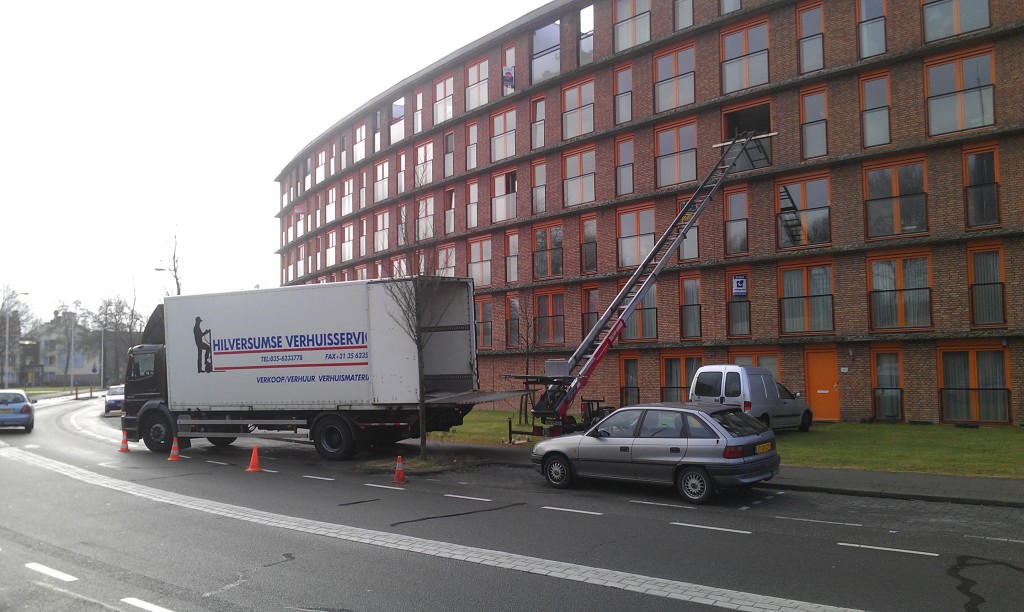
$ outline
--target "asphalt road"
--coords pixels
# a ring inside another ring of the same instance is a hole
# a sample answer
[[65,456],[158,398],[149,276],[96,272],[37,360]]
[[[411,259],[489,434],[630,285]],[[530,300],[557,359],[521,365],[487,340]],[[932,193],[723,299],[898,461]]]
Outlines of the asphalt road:
[[1019,610],[1024,597],[1024,510],[757,489],[725,496],[708,506],[690,507],[669,489],[590,482],[564,492],[550,489],[533,469],[494,467],[413,477],[403,486],[392,483],[392,474],[364,470],[359,462],[324,462],[309,445],[258,439],[261,473],[247,473],[253,439],[220,450],[200,440],[176,463],[132,443],[130,453],[119,453],[118,419],[103,417],[99,399],[42,401],[38,406],[35,432],[0,431],[0,610],[482,610],[709,609],[713,606],[758,609],[812,609],[810,605],[879,610]]

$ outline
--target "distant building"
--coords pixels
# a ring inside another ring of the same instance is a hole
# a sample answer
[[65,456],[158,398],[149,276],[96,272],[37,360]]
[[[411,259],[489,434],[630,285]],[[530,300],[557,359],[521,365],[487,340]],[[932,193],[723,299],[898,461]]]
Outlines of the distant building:
[[749,363],[770,368],[789,389],[807,394],[817,420],[864,420],[1018,425],[1024,422],[1024,326],[1022,266],[1024,262],[1024,184],[1014,169],[1024,165],[1024,4],[1016,0],[839,0],[798,2],[791,0],[559,0],[539,8],[379,93],[299,151],[279,175],[281,284],[323,283],[417,272],[474,277],[481,381],[488,388],[513,388],[503,374],[524,372],[527,348],[533,373],[542,372],[545,358],[566,359],[720,154],[715,145],[749,129],[777,134],[763,142],[771,162],[764,168],[748,164],[732,174],[582,394],[615,405],[684,398],[694,369],[707,362]]
[[[76,385],[83,386],[99,384],[99,350],[88,339],[92,334],[88,329],[74,321],[75,313],[56,313],[52,321],[40,325],[33,335],[38,344],[38,364],[26,363],[23,367],[22,379],[25,386],[59,386]],[[71,335],[73,329],[75,336],[72,358],[68,363],[68,353],[72,346]]]

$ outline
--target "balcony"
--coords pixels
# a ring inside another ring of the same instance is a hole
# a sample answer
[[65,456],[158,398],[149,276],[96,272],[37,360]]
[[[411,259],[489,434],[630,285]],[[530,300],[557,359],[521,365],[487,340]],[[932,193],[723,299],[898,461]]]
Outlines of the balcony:
[[999,191],[1000,187],[998,183],[987,183],[969,186],[965,188],[965,195],[967,227],[976,228],[999,225],[1001,221],[999,202]]
[[723,93],[729,93],[767,83],[768,77],[769,54],[767,49],[730,59],[722,63],[722,73]]
[[562,247],[556,247],[556,248],[534,251],[533,256],[534,278],[535,280],[559,277],[563,275],[562,256]]
[[696,149],[690,149],[680,152],[664,155],[656,158],[657,187],[663,187],[692,181],[696,179]]
[[987,85],[930,97],[927,99],[929,134],[932,136],[988,126],[994,124],[994,86]]
[[614,40],[614,52],[617,53],[641,44],[648,42],[650,39],[650,12],[643,12],[628,19],[615,23],[613,32]]
[[927,328],[932,326],[931,309],[931,289],[927,287],[907,289],[872,291],[869,294],[869,312],[872,330],[908,329]]
[[903,421],[903,394],[901,388],[872,388],[873,408],[873,413],[876,420],[891,421]]
[[690,72],[655,83],[655,112],[658,113],[694,103],[694,73]]
[[432,176],[433,160],[430,160],[416,165],[414,169],[414,187],[418,188],[432,182]]
[[516,192],[506,194],[492,198],[492,209],[491,213],[492,217],[491,222],[500,222],[516,218],[517,214]]
[[927,206],[927,195],[922,193],[890,197],[876,198],[865,201],[867,232],[868,239],[881,238],[911,234],[922,234],[928,232]]
[[943,422],[982,423],[1010,423],[1010,390],[1005,388],[939,388],[940,413]]
[[388,178],[383,179],[375,182],[373,190],[374,192],[374,202],[381,202],[389,197]]
[[830,242],[830,210],[828,206],[803,210],[789,209],[777,214],[778,248],[782,249],[826,244]]
[[594,105],[593,103],[562,113],[563,129],[563,139],[568,139],[593,132],[594,128]]
[[563,181],[563,197],[565,206],[573,206],[588,202],[594,201],[595,197],[595,173],[587,174],[567,179]]
[[830,332],[834,330],[834,324],[833,295],[813,295],[809,296],[802,296],[786,297],[779,299],[780,318],[780,328],[784,334],[812,333]]
[[433,123],[435,126],[452,118],[453,114],[453,99],[450,95],[434,103],[433,108]]

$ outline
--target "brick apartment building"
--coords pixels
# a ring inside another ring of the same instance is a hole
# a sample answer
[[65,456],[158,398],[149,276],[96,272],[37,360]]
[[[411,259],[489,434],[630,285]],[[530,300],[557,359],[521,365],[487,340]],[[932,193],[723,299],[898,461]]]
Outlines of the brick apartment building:
[[771,369],[789,389],[807,394],[817,420],[863,420],[1020,425],[1024,420],[1024,310],[1012,307],[1024,298],[1024,236],[1023,181],[1012,170],[1024,166],[1024,5],[1017,0],[556,0],[412,75],[341,120],[295,155],[279,176],[282,286],[425,273],[474,277],[481,385],[494,390],[517,387],[505,374],[544,371],[544,359],[567,358],[720,155],[715,145],[749,129],[776,134],[763,141],[770,163],[744,161],[726,182],[581,394],[613,405],[684,398],[692,373],[701,363],[754,363]]

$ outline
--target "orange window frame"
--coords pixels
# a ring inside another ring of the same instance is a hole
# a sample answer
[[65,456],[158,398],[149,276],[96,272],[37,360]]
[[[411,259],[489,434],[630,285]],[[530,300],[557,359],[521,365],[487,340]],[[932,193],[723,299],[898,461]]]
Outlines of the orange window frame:
[[[702,337],[703,325],[702,319],[697,335],[693,336],[689,336],[685,335],[685,327],[683,323],[685,307],[690,306],[698,306],[698,314],[700,315],[703,309],[702,302],[702,294],[703,290],[701,272],[696,272],[680,273],[678,281],[678,299],[680,310],[680,317],[679,334],[681,339],[696,338]],[[685,285],[691,281],[696,281],[697,285],[698,301],[694,303],[686,303],[686,296]]]
[[[988,45],[959,51],[932,58],[925,60],[923,68],[925,96],[926,103],[931,97],[964,91],[963,70],[963,64],[965,60],[988,56],[990,68],[989,73],[992,81],[986,85],[997,86],[997,74],[995,62],[995,51],[993,46]],[[931,89],[930,72],[931,68],[953,63],[955,67],[956,90],[942,94],[932,94]],[[957,132],[970,128],[965,127],[964,106],[962,99],[958,98],[957,106],[958,114]],[[940,137],[952,132],[945,132],[931,137]]]
[[[828,103],[827,86],[824,84],[814,86],[805,88],[800,90],[799,96],[800,100],[799,109],[799,117],[801,128],[805,125],[819,121],[825,121],[827,126],[828,116]],[[821,119],[814,119],[809,121],[807,110],[807,103],[810,98],[818,95],[822,95],[822,115]],[[827,153],[827,133],[826,135],[826,155]],[[801,133],[801,141],[803,135]]]
[[480,264],[488,267],[488,275],[490,278],[490,282],[484,283],[482,282],[480,286],[491,286],[493,283],[493,275],[490,269],[491,259],[484,256],[485,245],[487,250],[491,250],[491,237],[482,237],[484,238],[471,239],[467,245],[468,252],[467,261],[467,272],[469,276],[473,276],[469,269],[473,264]]
[[[478,347],[487,349],[493,345],[493,305],[490,297],[481,298],[479,297],[474,300],[474,306],[476,322],[476,343]],[[485,343],[485,330],[488,323],[490,324],[490,340]],[[485,318],[485,314],[490,315]]]
[[[820,0],[814,2],[798,5],[796,18],[797,32],[798,39],[804,38],[818,34],[824,34],[824,13],[823,4]],[[809,34],[803,31],[803,14],[815,10],[819,10],[819,32],[814,32]]]
[[[537,224],[532,227],[531,234],[533,238],[532,244],[533,262],[535,267],[538,255],[543,252],[549,274],[542,278],[556,278],[561,277],[564,273],[564,254],[562,257],[562,267],[563,271],[560,275],[552,272],[555,259],[553,252],[554,248],[564,249],[564,232],[563,230],[562,242],[556,246],[553,240],[554,229],[562,230],[562,225],[560,221]],[[543,231],[543,244],[541,244],[541,234]],[[538,250],[539,246],[544,246],[545,248]]]
[[[866,164],[862,167],[862,192],[866,201],[870,200],[869,181],[869,173],[880,170],[890,170],[891,190],[891,195],[886,197],[896,198],[905,195],[915,195],[913,194],[901,194],[898,177],[899,168],[919,164],[922,168],[922,193],[928,194],[928,167],[924,156],[902,156],[897,158],[891,158],[878,162]],[[893,206],[893,234],[873,238],[869,240],[890,239],[896,237],[910,235],[896,231],[901,227],[900,206]],[[868,221],[865,207],[865,227],[867,228]],[[927,234],[929,230],[926,231],[920,234]],[[926,204],[926,217],[927,215],[927,202]]]
[[[780,189],[785,186],[799,185],[800,193],[800,202],[796,210],[803,211],[825,208],[830,210],[830,239],[831,237],[831,177],[828,171],[779,178],[775,182],[774,196],[777,215],[782,213]],[[812,208],[808,208],[807,189],[807,184],[822,179],[826,179],[828,194],[827,205],[823,207],[819,206]],[[806,237],[808,230],[807,216],[801,215],[801,230]],[[819,244],[813,245],[798,245],[801,246],[822,246]],[[776,233],[778,230],[778,223],[775,223]]]
[[675,349],[662,351],[659,356],[659,361],[661,365],[659,369],[660,381],[660,387],[663,389],[668,388],[666,384],[667,380],[665,374],[667,361],[673,359],[678,359],[680,367],[680,378],[684,385],[680,388],[682,401],[686,401],[692,380],[686,380],[686,360],[695,358],[700,360],[702,366],[704,359],[703,349]]
[[[979,389],[979,377],[977,361],[977,353],[982,351],[989,352],[1001,352],[1003,356],[1004,377],[1008,386],[1012,385],[1014,379],[1011,373],[1011,365],[1009,349],[1001,344],[1000,340],[979,340],[965,342],[948,341],[937,343],[937,376],[939,389],[945,388],[945,369],[943,365],[944,353],[951,352],[969,353],[969,389]],[[971,393],[971,417],[968,421],[980,421],[980,407],[977,394]],[[1007,424],[1013,421],[1013,405],[1012,400],[1008,407],[1009,411]]]
[[[696,148],[697,134],[696,117],[690,117],[680,121],[656,127],[655,132],[655,139],[656,157],[661,157],[667,155],[678,153]],[[661,135],[668,132],[673,132],[674,150],[661,151]],[[683,130],[693,128],[692,148],[682,149],[683,143]]]
[[[511,347],[516,347],[521,345],[523,332],[523,323],[522,318],[524,314],[520,297],[519,292],[512,292],[505,295],[505,310],[504,314],[506,334],[506,346]],[[515,302],[517,311],[515,319],[512,316],[513,312],[512,303]],[[515,333],[513,338],[513,327],[510,323],[514,320],[516,321]]]
[[[643,298],[631,314],[629,318],[635,318],[635,324],[638,336],[627,341],[631,342],[653,342],[658,340],[659,336],[659,328],[657,319],[658,299],[658,288],[657,281],[655,281]],[[655,335],[649,338],[643,337],[644,321],[651,318],[654,322]],[[618,281],[617,286],[617,292],[621,292],[628,279],[623,278]],[[642,301],[647,299],[653,299],[654,306],[649,307],[645,307]],[[655,311],[653,314],[648,314],[644,311],[651,309]]]
[[[969,160],[970,156],[992,153],[993,158],[994,182],[998,187],[1001,183],[1001,176],[999,158],[999,149],[998,142],[992,141],[965,147],[962,152],[962,175],[965,197],[965,222],[970,212],[966,209],[970,206],[966,196],[968,187],[976,186],[970,183]],[[1002,193],[997,189],[998,222],[992,225],[970,227],[967,229],[988,229],[1002,226]]]
[[[746,58],[751,54],[770,49],[770,32],[769,20],[765,17],[759,17],[736,25],[726,30],[722,30],[719,35],[721,66],[726,62],[740,58]],[[725,40],[729,37],[742,31],[743,50],[742,54],[734,57],[726,58],[725,47]],[[749,35],[750,30],[761,26],[765,26],[765,34],[766,46],[762,49],[751,50],[750,46]],[[749,63],[745,59],[743,65],[744,85],[740,90],[750,87]]]
[[[968,244],[967,250],[968,268],[968,286],[970,287],[976,284],[976,277],[974,255],[981,253],[997,253],[999,261],[999,282],[1005,285],[1006,281],[1006,260],[1003,241],[999,240],[988,240]],[[1004,322],[1000,323],[978,325],[974,325],[974,301],[973,296],[969,296],[971,315],[971,323],[973,328],[981,329],[988,328],[1006,328],[1006,315],[1007,311],[1006,294],[1004,288],[1002,307]]]
[[[745,184],[727,187],[724,191],[722,198],[723,202],[724,230],[724,242],[723,246],[726,257],[750,253],[749,229],[749,207],[750,207],[748,186]],[[744,230],[746,247],[745,249],[732,252],[728,251],[727,247],[729,243],[729,223],[741,220],[746,221]],[[743,195],[742,208],[743,216],[734,216],[732,213],[733,208],[732,203],[732,197]]]
[[[963,33],[961,21],[961,0],[951,0],[953,23],[953,33],[948,36],[938,38],[934,38],[930,41],[925,42],[933,42],[957,36]],[[978,28],[974,30],[968,30],[972,32],[983,29],[990,28],[992,24],[991,6],[989,6],[989,25],[984,28]],[[922,23],[924,19],[923,14],[924,5],[934,1],[935,0],[921,0],[922,18]],[[924,28],[922,25],[922,41],[925,36]]]
[[782,375],[783,371],[779,349],[776,347],[754,348],[756,347],[734,347],[729,349],[727,359],[730,364],[735,363],[736,358],[747,357],[751,358],[753,365],[763,367],[760,362],[764,357],[773,357],[778,365],[777,369],[778,371],[776,378],[777,382],[782,382]]
[[642,387],[640,383],[640,353],[637,351],[621,351],[619,357],[620,400],[624,400],[625,396],[624,391],[627,387],[626,372],[626,362],[635,362],[637,380],[636,383],[637,395],[639,400],[639,392]]
[[[894,290],[901,291],[905,289],[904,284],[902,261],[914,259],[924,259],[928,269],[928,289],[933,287],[933,278],[932,253],[927,250],[892,250],[890,251],[881,251],[869,254],[867,258],[867,281],[869,294],[874,291],[873,280],[873,263],[884,261],[893,261],[895,273]],[[897,327],[906,328],[905,307],[902,300],[897,300]],[[934,305],[930,299],[930,305],[933,309]],[[934,325],[934,317],[932,317],[932,325]],[[872,321],[869,321],[869,326],[872,326]]]
[[[632,75],[633,64],[626,64],[616,67],[614,70],[613,87],[613,94],[617,95],[628,92],[632,92],[633,74]],[[623,73],[628,73],[628,87],[626,88],[621,87],[622,84],[619,77]]]
[[[544,344],[563,344],[565,335],[565,310],[564,289],[560,287],[539,289],[534,292],[534,305],[535,319],[539,320],[536,325],[538,331],[541,326],[539,319],[546,318],[546,330],[551,341]],[[556,323],[557,317],[562,317],[562,341],[555,341]],[[537,333],[538,344],[540,337]]]
[[[818,333],[833,334],[832,329],[821,332],[810,331],[812,326],[812,310],[809,306],[809,298],[812,297],[810,285],[810,268],[829,267],[829,285],[827,294],[813,294],[817,295],[835,295],[835,269],[834,260],[830,257],[824,257],[788,263],[780,263],[777,270],[777,294],[780,301],[779,315],[781,320],[783,310],[781,306],[781,300],[785,298],[801,297],[808,300],[808,306],[804,308],[804,331],[788,332],[789,334],[802,335],[810,335]],[[784,272],[800,270],[803,289],[803,296],[785,296]],[[784,333],[780,324],[779,334]],[[834,308],[833,310],[833,328],[834,326]]]
[[[641,228],[641,215],[649,212],[651,215],[651,233],[654,233],[656,222],[656,210],[654,204],[642,204],[621,209],[616,212],[616,236],[620,246],[622,238],[636,238],[648,232],[643,232]],[[621,234],[623,217],[633,215],[634,217],[634,223],[637,233],[632,235],[625,236]],[[643,259],[639,240],[636,240],[636,244],[635,255],[638,262]],[[632,266],[623,267],[617,266],[621,269],[632,269]],[[622,261],[620,252],[617,264]]]

